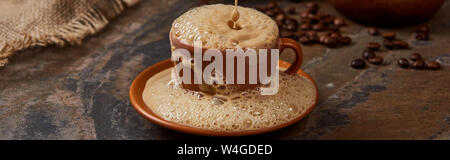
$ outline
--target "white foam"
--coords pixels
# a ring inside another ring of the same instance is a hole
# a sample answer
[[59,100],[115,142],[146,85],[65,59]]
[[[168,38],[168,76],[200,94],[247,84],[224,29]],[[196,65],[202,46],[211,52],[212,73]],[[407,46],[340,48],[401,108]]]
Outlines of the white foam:
[[173,22],[171,32],[181,41],[192,45],[194,41],[201,41],[204,48],[224,49],[235,48],[273,48],[276,43],[279,31],[275,22],[268,16],[254,9],[242,7],[237,7],[240,15],[237,25],[242,29],[236,30],[230,27],[231,17],[234,7],[233,5],[214,4],[216,5],[206,5],[195,8],[192,9],[182,15]]
[[316,91],[312,82],[305,78],[297,75],[291,76],[280,72],[280,86],[279,91],[276,95],[265,96],[259,95],[259,90],[252,90],[244,92],[233,92],[226,86],[217,86],[223,90],[215,95],[207,95],[197,92],[187,91],[181,88],[171,85],[167,85],[170,80],[170,76],[171,68],[157,74],[147,81],[143,94],[144,102],[148,105],[153,112],[165,119],[170,121],[189,126],[219,131],[236,131],[251,130],[270,127],[284,123],[296,118],[302,114],[315,102],[316,96]]

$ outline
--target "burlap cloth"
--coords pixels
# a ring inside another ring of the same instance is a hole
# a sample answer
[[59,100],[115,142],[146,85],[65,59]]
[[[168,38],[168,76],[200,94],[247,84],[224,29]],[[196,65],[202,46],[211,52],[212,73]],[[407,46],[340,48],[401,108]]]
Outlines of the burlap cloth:
[[80,44],[82,39],[88,35],[96,33],[104,27],[110,19],[121,13],[127,6],[131,6],[142,0],[0,0],[0,68],[4,66],[8,63],[8,59],[14,52],[25,49],[38,46],[76,44]]

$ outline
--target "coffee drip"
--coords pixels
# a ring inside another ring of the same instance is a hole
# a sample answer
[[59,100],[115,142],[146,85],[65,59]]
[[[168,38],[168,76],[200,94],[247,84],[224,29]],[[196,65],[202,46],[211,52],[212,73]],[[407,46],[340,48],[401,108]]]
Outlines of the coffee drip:
[[237,8],[238,0],[235,0],[235,6],[232,13],[231,18],[232,26],[232,28],[230,24],[230,26],[232,29],[239,30],[241,29],[239,25],[237,23],[238,19],[239,21],[240,16],[239,12]]

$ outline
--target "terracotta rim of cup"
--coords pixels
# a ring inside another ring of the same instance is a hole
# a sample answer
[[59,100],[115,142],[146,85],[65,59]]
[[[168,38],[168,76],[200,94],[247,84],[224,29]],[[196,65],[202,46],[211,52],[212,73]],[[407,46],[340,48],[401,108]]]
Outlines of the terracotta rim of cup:
[[[270,127],[253,130],[230,132],[209,130],[182,125],[171,121],[166,120],[159,116],[153,113],[148,106],[144,103],[142,95],[147,80],[156,74],[166,69],[173,67],[173,63],[169,58],[156,64],[148,68],[138,75],[131,85],[129,94],[131,103],[132,105],[139,114],[145,118],[163,127],[181,132],[198,135],[209,136],[227,137],[236,136],[245,136],[265,133],[277,130],[289,126],[302,119],[312,111],[315,107],[317,103],[318,99],[318,91],[317,86],[313,79],[309,75],[302,71],[298,70],[297,74],[305,77],[310,80],[313,84],[316,90],[316,98],[314,104],[307,109],[303,114],[292,120],[288,122]],[[286,62],[280,60],[280,67],[287,68],[290,64]]]

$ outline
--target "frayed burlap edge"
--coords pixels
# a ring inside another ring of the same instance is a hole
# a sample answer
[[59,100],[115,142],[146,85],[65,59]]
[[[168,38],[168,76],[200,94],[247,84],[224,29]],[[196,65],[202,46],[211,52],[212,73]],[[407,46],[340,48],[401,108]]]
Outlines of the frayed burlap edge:
[[[12,42],[0,42],[0,68],[4,67],[8,63],[9,59],[15,52],[26,49],[41,46],[55,45],[62,46],[69,44],[71,45],[80,44],[85,37],[96,33],[103,29],[109,22],[109,19],[113,18],[121,13],[125,9],[126,5],[131,6],[142,0],[111,0],[112,7],[106,10],[104,8],[103,10],[95,6],[75,19],[68,23],[63,25],[59,28],[44,34],[40,34],[32,33],[27,35],[23,35],[20,39]],[[111,17],[107,17],[108,14]]]

